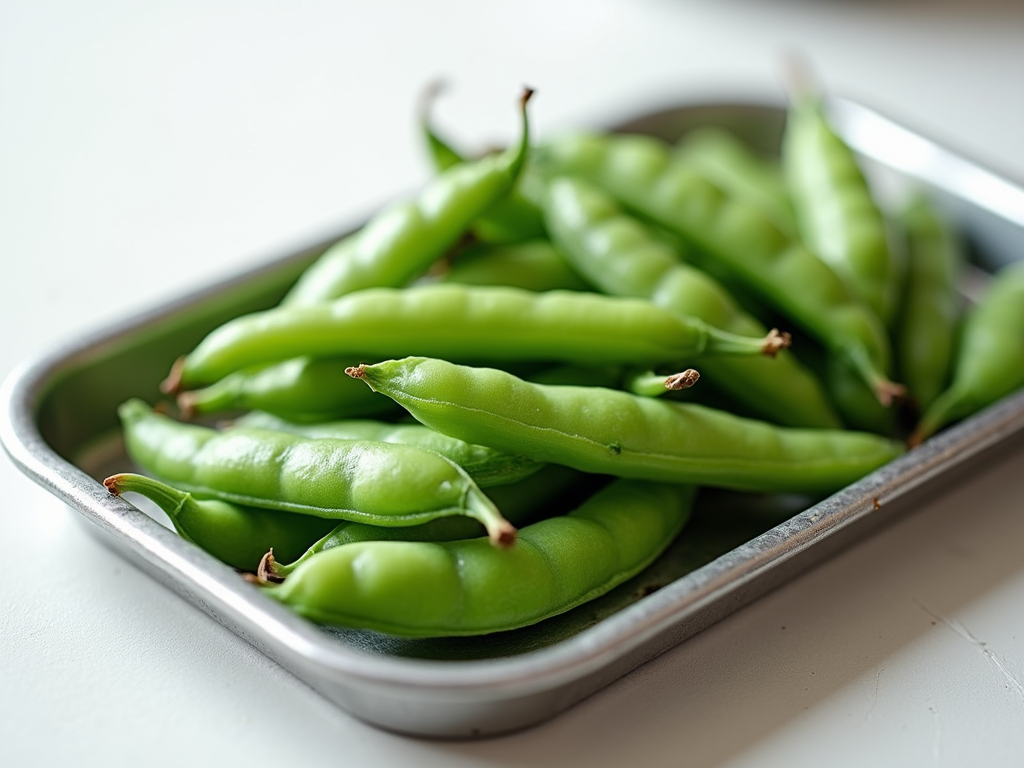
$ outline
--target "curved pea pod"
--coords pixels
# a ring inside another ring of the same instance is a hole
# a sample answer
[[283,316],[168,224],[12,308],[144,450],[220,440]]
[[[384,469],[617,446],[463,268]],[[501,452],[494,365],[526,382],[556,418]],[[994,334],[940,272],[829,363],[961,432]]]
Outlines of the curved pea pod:
[[725,130],[707,127],[688,132],[674,147],[674,155],[700,168],[713,180],[733,195],[747,199],[767,213],[778,226],[790,235],[795,235],[797,231],[795,216],[783,175],[779,167],[758,156],[742,140]]
[[240,429],[223,432],[192,424],[183,424],[156,413],[143,402],[132,399],[119,408],[128,455],[144,471],[181,490],[239,504],[384,526],[409,526],[452,515],[466,515],[482,522],[493,542],[504,547],[514,542],[515,530],[461,468],[438,454],[409,446],[377,442],[303,438],[268,430]]
[[234,371],[207,387],[180,393],[177,397],[177,405],[187,417],[236,409],[267,411],[292,422],[316,422],[350,417],[379,415],[392,410],[380,404],[380,398],[368,397],[364,387],[354,386],[344,370],[356,361],[349,359],[299,357],[272,364]]
[[847,283],[858,298],[866,303],[887,326],[894,320],[902,286],[902,266],[896,254],[889,247],[885,222],[853,153],[828,124],[818,99],[809,95],[798,95],[791,104],[783,140],[782,161],[802,238],[810,250],[829,264]]
[[319,623],[370,629],[390,634],[417,637],[475,635],[527,626],[569,610],[603,594],[648,566],[679,533],[689,516],[694,492],[692,487],[620,481],[605,488],[570,514],[523,527],[517,547],[499,551],[480,539],[447,543],[367,542],[336,547],[314,556],[290,573],[282,584],[265,586],[266,593],[306,617]]
[[965,260],[965,254],[955,234],[924,197],[917,195],[904,209],[901,218],[906,236],[908,272],[902,310],[896,333],[897,362],[910,397],[921,411],[927,409],[947,385],[953,358],[957,325],[962,312],[962,301],[957,285]]
[[526,242],[496,246],[478,246],[461,253],[440,277],[441,282],[488,286],[502,285],[534,291],[561,290],[587,290],[587,283],[571,268],[564,255],[548,240],[531,240]]
[[888,379],[891,351],[885,329],[877,317],[850,293],[846,285],[826,263],[786,235],[768,216],[747,200],[734,197],[691,164],[673,157],[665,144],[651,137],[581,134],[550,143],[535,151],[538,167],[547,174],[560,173],[588,178],[606,189],[624,205],[680,235],[754,293],[810,332],[836,353],[847,357],[858,373],[886,406],[903,393],[903,387]]
[[465,367],[435,359],[409,358],[353,368],[352,374],[402,405],[420,422],[467,441],[481,441],[499,449],[517,452],[541,461],[561,463],[582,471],[665,482],[696,483],[738,490],[825,493],[835,491],[903,453],[903,444],[865,433],[780,427],[692,404],[676,403],[593,387],[545,386],[528,383],[500,370]]
[[[416,423],[392,423],[367,420],[344,420],[307,424],[293,423],[263,412],[254,412],[238,418],[230,429],[236,428],[273,430],[310,438],[330,438],[344,440],[367,440],[408,445],[435,452],[457,464],[470,475],[478,486],[484,487],[515,482],[535,473],[543,465],[528,458],[495,450],[486,446],[470,444]],[[350,383],[359,384],[347,376]],[[374,396],[364,385],[363,389]]]
[[[548,182],[542,205],[551,236],[578,272],[601,291],[615,295],[644,298],[661,307],[699,318],[711,325],[744,336],[762,336],[768,330],[739,307],[728,292],[709,275],[680,261],[670,247],[654,237],[642,223],[623,212],[605,192],[585,180],[558,176]],[[789,426],[834,427],[841,425],[817,379],[785,350],[774,359],[729,357],[699,358],[693,362],[705,375],[709,386],[722,390],[764,418]]]
[[305,272],[282,302],[291,305],[317,303],[364,288],[376,286],[401,286],[423,273],[464,235],[472,222],[508,194],[513,187],[528,154],[529,138],[526,104],[531,92],[527,91],[521,100],[522,130],[520,142],[502,153],[452,167],[434,179],[416,199],[386,208],[357,232],[332,246]]
[[910,440],[911,445],[918,444],[948,423],[972,414],[1024,386],[1024,262],[1018,262],[1001,270],[993,279],[984,297],[966,316],[954,365],[952,384],[932,404],[924,414]]
[[275,510],[239,505],[216,499],[200,499],[151,478],[131,473],[122,473],[105,478],[104,485],[112,494],[137,493],[151,500],[167,515],[178,534],[232,567],[253,572],[263,555],[271,546],[283,560],[299,557],[310,545],[330,532],[335,525],[334,521],[300,514],[283,514]]
[[773,354],[789,342],[778,333],[756,338],[740,336],[716,329],[695,318],[683,317],[645,301],[570,291],[533,292],[504,287],[431,284],[401,289],[371,288],[319,305],[280,307],[240,317],[217,328],[176,366],[165,387],[169,390],[212,382],[237,370],[293,357],[372,356],[376,358],[421,354],[453,359],[497,362],[528,361],[625,363],[648,365],[685,359],[696,354]]

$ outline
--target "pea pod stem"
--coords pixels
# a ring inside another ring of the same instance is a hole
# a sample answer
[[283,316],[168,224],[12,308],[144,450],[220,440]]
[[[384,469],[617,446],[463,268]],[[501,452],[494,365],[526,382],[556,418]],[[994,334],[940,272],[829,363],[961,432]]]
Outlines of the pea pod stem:
[[671,391],[678,391],[689,388],[695,385],[700,377],[699,371],[691,368],[670,375],[656,374],[650,371],[628,375],[624,386],[628,391],[641,396],[657,397]]

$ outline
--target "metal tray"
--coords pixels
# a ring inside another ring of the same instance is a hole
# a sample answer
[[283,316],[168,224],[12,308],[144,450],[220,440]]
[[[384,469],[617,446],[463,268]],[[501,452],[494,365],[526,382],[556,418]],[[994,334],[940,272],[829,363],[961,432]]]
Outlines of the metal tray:
[[[819,503],[804,498],[748,497],[719,492],[702,494],[694,521],[677,543],[648,571],[598,601],[532,627],[481,638],[405,641],[368,632],[324,629],[307,622],[245,583],[235,572],[174,534],[165,524],[106,492],[98,479],[128,466],[118,435],[115,407],[128,397],[152,395],[174,359],[216,325],[241,312],[273,305],[303,268],[328,244],[323,242],[26,362],[5,381],[2,394],[7,416],[0,435],[14,462],[31,478],[78,510],[88,529],[121,554],[355,716],[382,727],[420,736],[465,737],[492,735],[526,727],[549,718],[764,593],[882,523],[920,503],[922,493],[948,481],[998,444],[1001,451],[1024,426],[1024,393],[1017,394],[936,437],[918,449]],[[839,130],[863,158],[873,183],[886,194],[896,194],[909,183],[927,190],[967,236],[982,267],[992,268],[1024,254],[1024,190],[854,102],[832,101],[829,110]],[[781,104],[698,103],[657,112],[617,127],[673,139],[695,125],[727,126],[768,151],[777,146],[785,115]]]

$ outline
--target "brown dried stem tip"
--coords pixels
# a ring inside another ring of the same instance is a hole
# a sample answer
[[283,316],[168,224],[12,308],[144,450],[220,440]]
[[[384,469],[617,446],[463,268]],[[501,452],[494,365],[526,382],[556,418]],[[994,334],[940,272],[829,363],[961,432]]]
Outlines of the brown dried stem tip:
[[272,547],[261,559],[257,569],[256,576],[257,581],[262,584],[271,583],[283,583],[284,577],[278,574],[275,567],[276,563],[273,554]]
[[699,372],[693,368],[671,375],[665,379],[665,388],[671,390],[680,390],[689,388],[696,384],[700,377]]
[[791,334],[787,332],[781,332],[777,329],[773,328],[769,332],[763,342],[762,347],[762,352],[767,356],[774,358],[778,352],[791,346],[792,340]]
[[489,531],[489,539],[494,546],[505,549],[512,547],[515,543],[517,536],[517,530],[512,524],[503,520],[499,523],[494,525]]
[[165,380],[160,384],[159,388],[162,393],[168,395],[176,395],[181,391],[182,383],[182,373],[185,363],[185,357],[181,356],[173,364],[169,374]]
[[875,383],[874,387],[877,398],[884,407],[890,407],[895,401],[904,397],[906,393],[906,388],[901,384],[893,382],[884,379]]

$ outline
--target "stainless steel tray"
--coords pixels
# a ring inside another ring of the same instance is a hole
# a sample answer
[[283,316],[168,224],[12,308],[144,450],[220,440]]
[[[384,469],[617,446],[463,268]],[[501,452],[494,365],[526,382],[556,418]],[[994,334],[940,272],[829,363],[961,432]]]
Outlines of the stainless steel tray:
[[[472,737],[512,731],[543,721],[723,617],[920,501],[921,493],[949,481],[996,446],[1003,450],[1024,425],[1024,393],[1014,395],[831,497],[813,505],[801,498],[751,498],[725,493],[703,494],[694,523],[651,569],[600,600],[533,627],[482,638],[407,641],[366,632],[322,629],[295,615],[246,583],[235,573],[127,502],[109,495],[97,480],[128,465],[118,435],[115,407],[130,396],[152,396],[175,357],[191,347],[211,328],[238,313],[273,305],[296,276],[327,244],[321,243],[26,362],[5,381],[2,392],[7,418],[0,427],[4,446],[22,471],[77,510],[90,530],[132,562],[226,626],[353,715],[384,728],[421,736]],[[911,183],[926,189],[967,235],[981,265],[990,268],[1024,255],[1024,190],[857,104],[834,100],[829,108],[841,133],[863,157],[875,185],[890,194]],[[785,116],[780,104],[697,103],[651,114],[617,127],[672,138],[697,125],[722,124],[767,149],[776,147]]]

